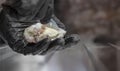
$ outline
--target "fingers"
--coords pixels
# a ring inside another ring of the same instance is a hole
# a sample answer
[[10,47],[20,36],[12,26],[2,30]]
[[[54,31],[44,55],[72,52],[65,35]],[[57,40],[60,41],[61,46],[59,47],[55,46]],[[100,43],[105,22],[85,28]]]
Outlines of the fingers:
[[50,52],[55,51],[60,48],[60,47],[64,45],[64,43],[65,43],[63,38],[59,38],[55,40],[50,42],[49,46],[48,47],[45,51],[39,53],[40,55],[44,55]]
[[53,41],[51,41],[47,38],[43,40],[36,44],[38,45],[34,48],[40,48],[35,52],[33,54],[33,55],[37,55],[35,54],[40,55],[44,55],[48,53],[60,50],[62,50],[75,45],[80,41],[80,39],[79,35],[74,34],[72,35],[67,36],[64,38],[59,38]]
[[65,46],[68,47],[72,46],[76,44],[80,41],[80,36],[76,34],[71,34],[73,35],[66,36],[65,39]]
[[62,50],[75,45],[80,41],[80,39],[79,35],[74,34],[72,35],[67,36],[64,38],[59,38],[55,40],[50,43],[48,49],[47,47],[46,51],[44,51],[41,53],[38,54],[43,55],[44,55],[48,53]]
[[64,45],[65,43],[65,42],[64,38],[59,38],[51,42],[50,47],[53,47],[59,45]]
[[46,38],[47,39],[44,39],[36,44],[35,47],[36,48],[38,49],[36,51],[32,53],[34,55],[39,54],[43,52],[48,48],[50,43],[50,39]]

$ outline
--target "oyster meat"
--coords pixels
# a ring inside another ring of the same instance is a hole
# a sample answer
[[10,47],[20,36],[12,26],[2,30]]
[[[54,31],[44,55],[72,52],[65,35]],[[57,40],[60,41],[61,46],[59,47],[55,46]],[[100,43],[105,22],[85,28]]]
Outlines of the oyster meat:
[[64,37],[64,36],[66,33],[67,32],[60,28],[55,29],[48,26],[44,25],[40,23],[35,23],[37,24],[32,25],[24,30],[24,36],[26,40],[30,43],[36,43],[46,38],[50,39],[52,41],[58,38]]

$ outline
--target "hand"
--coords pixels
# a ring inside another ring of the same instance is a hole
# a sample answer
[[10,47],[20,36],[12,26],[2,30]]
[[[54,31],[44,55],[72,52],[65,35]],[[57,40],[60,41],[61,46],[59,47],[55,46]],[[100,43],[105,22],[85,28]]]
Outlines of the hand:
[[72,34],[72,35],[65,36],[65,47],[69,47],[74,45],[78,43],[79,43],[80,39],[80,36],[76,34]]
[[49,46],[51,42],[50,39],[46,38],[47,39],[44,39],[41,41],[35,44],[33,44],[33,48],[31,44],[30,45],[29,49],[31,47],[35,50],[30,54],[35,55],[41,53],[43,53]]
[[63,38],[59,38],[49,43],[49,45],[48,45],[46,50],[45,48],[45,50],[41,52],[37,52],[36,54],[40,55],[44,55],[48,53],[57,51],[65,49],[75,45],[76,44],[78,44],[80,40],[80,39],[79,35],[75,34],[73,34],[68,36],[67,36]]

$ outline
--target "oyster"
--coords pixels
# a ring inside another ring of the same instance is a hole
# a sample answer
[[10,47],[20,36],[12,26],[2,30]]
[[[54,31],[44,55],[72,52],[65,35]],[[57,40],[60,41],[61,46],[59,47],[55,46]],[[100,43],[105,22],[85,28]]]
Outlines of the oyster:
[[40,23],[37,23],[29,27],[24,30],[24,36],[26,40],[30,43],[36,43],[46,38],[52,39],[50,40],[52,41],[58,38],[64,37],[64,36],[66,33],[67,32],[60,28],[55,29],[48,26],[44,25]]

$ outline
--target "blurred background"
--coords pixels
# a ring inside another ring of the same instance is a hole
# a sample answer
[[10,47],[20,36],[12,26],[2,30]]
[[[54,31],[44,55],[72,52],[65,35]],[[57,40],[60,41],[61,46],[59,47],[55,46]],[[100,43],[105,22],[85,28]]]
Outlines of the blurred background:
[[[37,56],[25,56],[18,54],[14,52],[6,45],[1,45],[0,50],[0,71],[120,71],[120,41],[119,35],[120,37],[120,0],[55,0],[55,13],[58,18],[65,24],[70,35],[71,33],[78,34],[79,34],[81,38],[81,39],[80,43],[67,49],[60,51],[57,52],[53,55],[50,54],[45,56],[35,55]],[[0,0],[0,3],[3,3],[4,1],[5,0]]]

